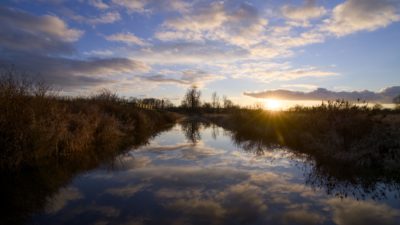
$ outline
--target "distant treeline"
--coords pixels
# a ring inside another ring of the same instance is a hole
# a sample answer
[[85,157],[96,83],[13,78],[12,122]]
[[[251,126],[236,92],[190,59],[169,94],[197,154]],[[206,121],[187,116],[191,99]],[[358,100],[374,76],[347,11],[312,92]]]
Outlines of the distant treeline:
[[[222,97],[218,96],[217,92],[212,92],[212,97],[210,102],[204,101],[201,100],[201,91],[196,86],[192,86],[187,91],[182,100],[180,106],[176,107],[170,105],[169,110],[174,110],[179,112],[196,114],[200,113],[231,113],[243,110],[264,110],[264,104],[257,102],[252,105],[242,106],[233,103],[227,96],[223,95]],[[360,99],[354,103],[342,99],[327,101],[322,101],[321,105],[306,107],[299,105],[294,106],[282,111],[299,112],[305,112],[320,111],[325,108],[330,110],[330,107],[337,108],[352,108],[356,107],[358,111],[375,111],[396,112],[400,111],[400,92],[399,95],[392,100],[396,107],[392,109],[384,108],[380,103],[376,103],[371,106],[369,103]]]
[[196,86],[192,86],[192,87],[188,89],[182,100],[181,105],[177,107],[170,109],[182,113],[198,114],[207,113],[228,113],[232,112],[241,108],[239,105],[235,105],[227,96],[222,96],[222,100],[218,95],[217,92],[213,92],[211,102],[205,102],[201,101],[201,92]]
[[161,130],[168,124],[173,123],[179,117],[176,113],[160,110],[169,106],[168,102],[156,99],[130,100],[120,98],[115,94],[105,90],[97,94],[86,97],[60,97],[44,84],[26,80],[20,77],[13,71],[3,71],[0,77],[0,168],[6,168],[19,167],[25,165],[34,164],[41,160],[49,158],[71,158],[95,152],[99,154],[109,151],[114,152],[147,139]]

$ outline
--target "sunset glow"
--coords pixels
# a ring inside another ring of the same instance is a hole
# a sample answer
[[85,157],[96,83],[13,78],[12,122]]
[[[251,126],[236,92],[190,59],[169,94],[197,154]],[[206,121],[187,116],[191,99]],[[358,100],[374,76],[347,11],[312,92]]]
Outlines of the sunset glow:
[[[209,101],[214,90],[221,96],[227,96],[236,104],[245,106],[252,102],[263,102],[271,96],[284,100],[321,100],[329,94],[333,99],[345,96],[355,100],[369,98],[388,104],[398,90],[400,64],[395,63],[400,56],[400,46],[398,42],[400,26],[400,9],[396,1],[353,0],[321,1],[298,0],[294,1],[214,1],[206,0],[194,1],[184,0],[158,1],[148,0],[32,1],[19,1],[5,0],[0,7],[1,20],[0,61],[6,65],[13,65],[20,70],[40,75],[40,80],[48,83],[70,96],[95,92],[104,88],[117,92],[121,96],[133,97],[166,98],[178,106],[186,89],[192,85],[200,87],[203,98]],[[283,93],[273,92],[278,90],[288,91]]]
[[267,99],[265,103],[265,107],[267,110],[276,111],[281,110],[282,108],[282,104],[279,100],[273,99]]

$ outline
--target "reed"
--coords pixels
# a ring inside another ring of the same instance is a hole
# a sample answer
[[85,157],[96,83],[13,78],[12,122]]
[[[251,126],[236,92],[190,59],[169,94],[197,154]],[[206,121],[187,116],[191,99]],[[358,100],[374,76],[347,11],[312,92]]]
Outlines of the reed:
[[48,158],[71,158],[91,152],[115,151],[133,144],[142,142],[143,137],[148,137],[154,134],[167,124],[172,123],[178,118],[177,114],[161,110],[139,108],[136,103],[119,97],[110,91],[104,90],[97,94],[85,97],[61,97],[49,87],[44,84],[23,79],[14,71],[3,71],[0,77],[0,149],[1,153],[0,162],[0,168],[13,168],[34,163],[40,160]]

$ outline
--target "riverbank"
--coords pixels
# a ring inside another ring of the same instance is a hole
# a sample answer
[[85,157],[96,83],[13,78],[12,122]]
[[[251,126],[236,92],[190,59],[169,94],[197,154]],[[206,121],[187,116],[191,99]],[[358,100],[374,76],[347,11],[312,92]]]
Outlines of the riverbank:
[[237,136],[236,140],[258,140],[263,147],[288,147],[294,151],[307,154],[320,162],[338,164],[357,170],[383,171],[396,174],[400,169],[400,115],[398,111],[376,110],[349,105],[341,105],[332,102],[330,106],[324,106],[299,109],[295,111],[275,112],[260,110],[239,110],[229,114],[215,115],[204,115],[211,121],[231,131],[233,136]]
[[170,124],[174,123],[180,116],[175,113],[162,110],[144,109],[125,99],[120,98],[111,92],[103,91],[93,96],[69,98],[57,96],[50,89],[43,85],[24,81],[9,77],[3,77],[0,81],[0,142],[1,150],[0,167],[8,169],[34,165],[43,160],[76,159],[83,157],[91,157],[121,150],[130,146],[141,144]]

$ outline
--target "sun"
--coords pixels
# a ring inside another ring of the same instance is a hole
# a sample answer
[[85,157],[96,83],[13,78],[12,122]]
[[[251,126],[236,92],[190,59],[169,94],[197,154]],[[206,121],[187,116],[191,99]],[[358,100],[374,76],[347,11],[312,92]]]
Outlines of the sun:
[[266,109],[274,111],[280,110],[280,109],[282,105],[280,101],[275,99],[267,99],[265,103],[265,105]]

